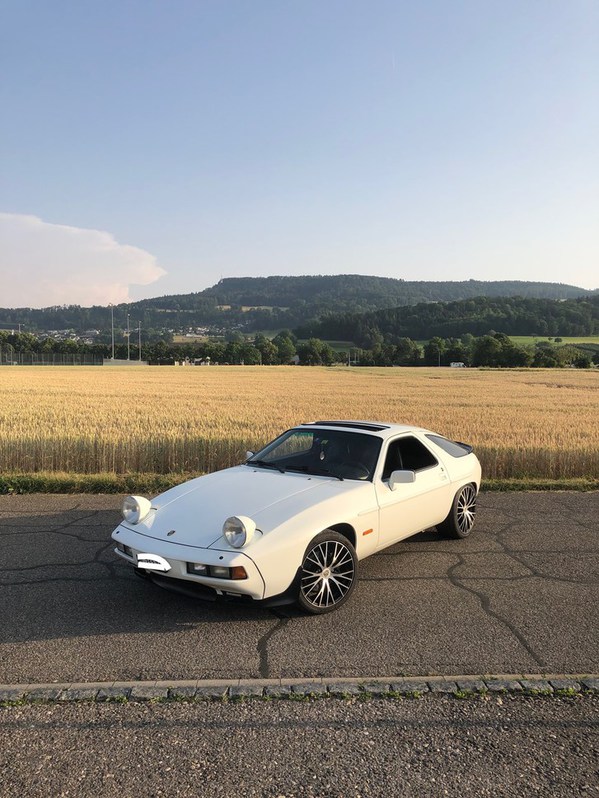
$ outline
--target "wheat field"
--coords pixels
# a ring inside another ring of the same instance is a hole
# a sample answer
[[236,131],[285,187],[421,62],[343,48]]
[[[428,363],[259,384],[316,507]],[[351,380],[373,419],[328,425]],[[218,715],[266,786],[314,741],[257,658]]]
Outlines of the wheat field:
[[420,425],[474,445],[486,478],[599,478],[599,373],[584,370],[508,371],[417,368],[187,367],[4,367],[0,368],[0,472],[139,473],[205,473],[240,462],[248,449],[254,450],[285,429],[302,421],[339,418],[375,419]]

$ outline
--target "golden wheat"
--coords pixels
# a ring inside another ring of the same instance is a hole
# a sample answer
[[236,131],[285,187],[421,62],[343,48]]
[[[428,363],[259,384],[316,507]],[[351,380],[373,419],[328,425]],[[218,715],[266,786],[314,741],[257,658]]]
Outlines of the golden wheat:
[[595,371],[555,370],[490,371],[446,369],[391,369],[271,367],[95,367],[1,367],[0,372],[0,472],[64,471],[77,473],[198,472],[215,470],[241,461],[247,448],[254,450],[286,428],[303,421],[336,418],[376,419],[421,425],[475,445],[486,477],[544,477],[548,478],[599,477],[599,376]]

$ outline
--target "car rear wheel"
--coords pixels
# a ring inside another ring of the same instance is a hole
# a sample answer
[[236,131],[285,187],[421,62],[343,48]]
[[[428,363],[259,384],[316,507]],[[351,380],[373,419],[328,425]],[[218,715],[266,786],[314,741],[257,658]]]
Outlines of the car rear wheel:
[[470,484],[463,487],[459,490],[454,498],[451,509],[446,519],[441,523],[437,525],[437,529],[444,534],[457,538],[464,538],[470,535],[474,522],[476,511],[476,501],[477,495],[475,486]]
[[297,601],[301,608],[312,614],[323,614],[339,608],[351,595],[356,583],[358,562],[355,549],[347,538],[332,530],[326,530],[312,540],[306,551],[301,568],[299,590]]

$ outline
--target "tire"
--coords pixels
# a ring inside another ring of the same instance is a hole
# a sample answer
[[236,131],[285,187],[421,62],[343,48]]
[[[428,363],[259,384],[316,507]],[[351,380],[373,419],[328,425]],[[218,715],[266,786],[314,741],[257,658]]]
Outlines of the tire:
[[300,575],[297,602],[302,609],[311,614],[322,614],[330,612],[338,608],[348,600],[355,586],[357,579],[358,560],[354,547],[347,538],[332,530],[326,530],[313,539],[306,550],[300,570]]
[[444,521],[437,525],[437,529],[442,533],[454,538],[463,539],[470,535],[474,523],[476,511],[476,501],[477,495],[476,488],[472,483],[461,488],[455,495],[450,512]]

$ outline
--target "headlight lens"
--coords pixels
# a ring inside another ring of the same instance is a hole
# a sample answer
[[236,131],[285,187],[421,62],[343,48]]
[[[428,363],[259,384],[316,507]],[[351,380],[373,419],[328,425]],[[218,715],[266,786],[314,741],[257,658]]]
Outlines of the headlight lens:
[[240,548],[248,544],[251,540],[257,525],[250,518],[243,516],[231,516],[223,523],[223,534],[229,544],[236,548]]
[[132,524],[137,524],[145,518],[151,509],[151,502],[147,499],[140,496],[128,496],[123,500],[122,510],[122,514],[125,521]]

